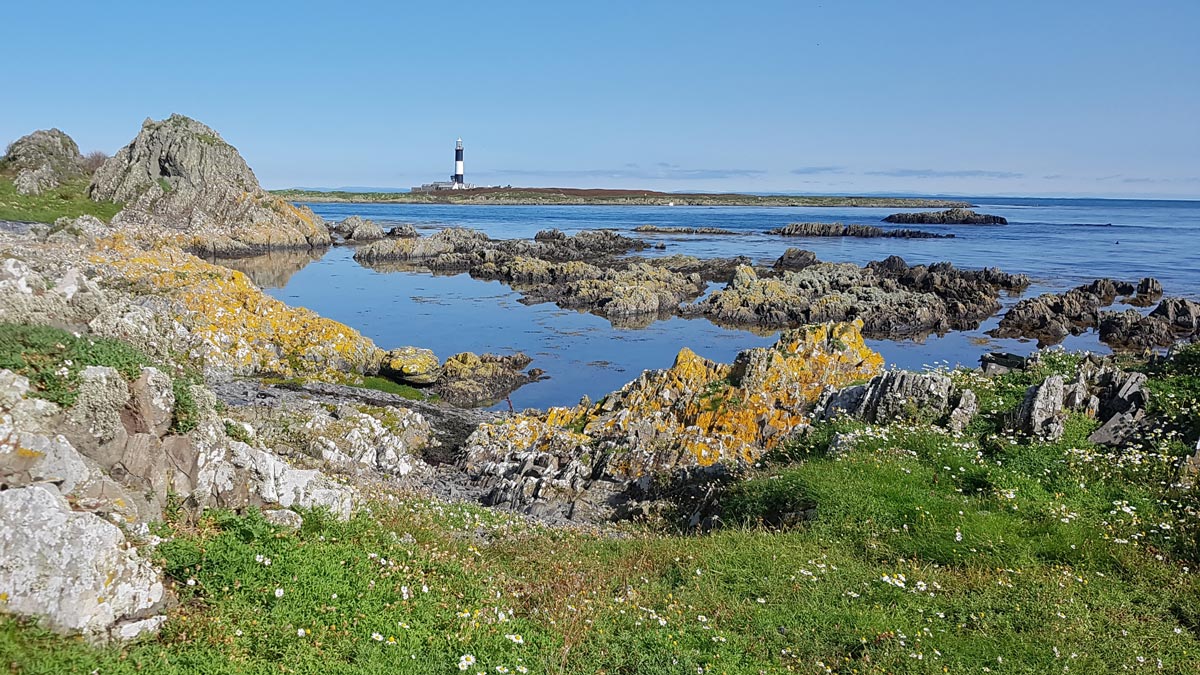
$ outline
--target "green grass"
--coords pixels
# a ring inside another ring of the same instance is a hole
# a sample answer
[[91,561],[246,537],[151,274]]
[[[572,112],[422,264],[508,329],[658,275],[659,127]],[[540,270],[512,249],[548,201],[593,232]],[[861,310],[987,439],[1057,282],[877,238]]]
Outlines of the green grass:
[[162,364],[122,341],[85,335],[77,337],[72,333],[53,327],[0,323],[0,369],[11,370],[29,379],[33,395],[65,407],[73,405],[78,397],[82,371],[89,366],[105,366],[115,368],[128,382],[137,379],[143,367],[153,366],[172,376],[173,393],[176,399],[171,431],[175,433],[187,433],[197,426],[199,413],[189,386],[199,383],[199,376],[189,370]]
[[[820,425],[721,494],[726,528],[701,536],[648,526],[625,526],[604,537],[588,531],[545,528],[487,509],[377,493],[375,502],[344,524],[312,511],[298,533],[275,530],[254,511],[241,516],[218,510],[191,521],[179,510],[158,531],[167,538],[154,553],[181,597],[160,635],[126,647],[91,648],[12,619],[0,619],[0,652],[16,673],[400,673],[457,672],[463,654],[476,658],[467,672],[600,673],[1020,673],[1195,672],[1200,638],[1196,493],[1169,484],[1160,460],[1105,451],[1086,443],[1096,421],[1072,414],[1061,441],[1047,442],[1002,434],[994,424],[1038,374],[1015,374],[984,381],[959,373],[991,407],[972,431],[959,437],[917,422],[875,426],[843,421]],[[1153,372],[1152,386],[1187,389],[1192,366],[1178,364]],[[1063,360],[1045,367],[1066,374],[1076,365]],[[804,512],[787,523],[775,516],[784,511]]]
[[71,181],[40,195],[22,195],[17,193],[10,177],[0,176],[0,220],[9,220],[44,223],[52,223],[60,217],[74,218],[83,215],[92,215],[107,223],[121,209],[120,205],[110,202],[96,202],[87,197],[86,190],[89,182],[89,178],[81,178]]
[[351,383],[351,386],[397,395],[410,400],[438,400],[439,397],[409,385],[399,383],[387,378],[376,376],[364,376],[361,382]]

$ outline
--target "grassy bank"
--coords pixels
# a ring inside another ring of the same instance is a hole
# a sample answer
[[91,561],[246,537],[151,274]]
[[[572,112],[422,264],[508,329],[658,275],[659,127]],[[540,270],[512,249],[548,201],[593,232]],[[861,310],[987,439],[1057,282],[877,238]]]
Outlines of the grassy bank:
[[379,193],[334,191],[276,190],[272,193],[296,202],[407,203],[431,204],[584,205],[654,205],[705,206],[797,206],[822,207],[938,208],[969,207],[970,203],[948,200],[881,197],[797,196],[762,196],[738,194],[681,194],[650,191],[554,188],[479,188],[468,190],[427,193]]
[[74,218],[83,215],[92,215],[107,223],[121,209],[120,205],[110,202],[96,202],[87,197],[88,178],[78,178],[39,195],[22,195],[17,192],[9,176],[0,175],[0,220],[6,220],[45,223],[52,223],[60,217]]
[[[1072,373],[1078,359],[1056,356],[1034,371],[989,379],[963,372],[953,377],[978,394],[983,412],[960,437],[921,420],[875,427],[848,421],[826,424],[776,454],[723,496],[727,528],[708,535],[679,533],[667,526],[629,526],[611,536],[545,527],[477,507],[383,493],[347,524],[309,512],[299,533],[276,530],[255,513],[209,512],[197,520],[176,514],[157,531],[167,539],[152,553],[176,585],[181,600],[160,637],[123,648],[94,649],[11,619],[0,620],[0,653],[16,673],[424,673],[433,672],[508,673],[901,673],[1194,672],[1200,646],[1196,490],[1173,486],[1172,461],[1192,443],[1200,398],[1200,347],[1185,358],[1151,370],[1153,392],[1162,399],[1163,431],[1136,451],[1112,455],[1085,440],[1097,423],[1081,414],[1069,417],[1064,439],[1051,443],[1001,433],[1003,416],[1017,405],[1026,386],[1053,372]],[[778,528],[780,513],[805,513],[801,522]]]

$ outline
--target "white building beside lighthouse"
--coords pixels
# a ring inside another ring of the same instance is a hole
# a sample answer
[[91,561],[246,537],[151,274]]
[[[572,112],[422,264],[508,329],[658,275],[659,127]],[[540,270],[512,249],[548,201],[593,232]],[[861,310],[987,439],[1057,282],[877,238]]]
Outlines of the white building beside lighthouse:
[[454,171],[450,177],[450,181],[446,182],[441,181],[425,184],[411,189],[412,192],[429,192],[445,190],[471,189],[476,186],[465,183],[464,174],[464,149],[463,142],[460,137],[456,142],[455,148]]

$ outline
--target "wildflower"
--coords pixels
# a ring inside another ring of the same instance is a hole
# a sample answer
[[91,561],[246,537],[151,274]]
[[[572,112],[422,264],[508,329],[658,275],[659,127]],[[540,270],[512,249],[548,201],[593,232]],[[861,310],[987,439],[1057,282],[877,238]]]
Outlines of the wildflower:
[[383,640],[383,636],[379,633],[374,631],[371,635],[371,639],[375,641],[381,641]]
[[186,582],[187,587],[188,586],[195,586],[197,582],[194,578],[188,578]]
[[276,588],[274,592],[275,597],[278,598],[282,598],[284,594],[284,590],[281,588]]
[[527,673],[528,673],[528,668],[522,665],[517,665],[516,668],[517,672],[522,674],[523,675]]
[[766,604],[766,602],[765,598],[761,598],[761,597],[756,599],[756,602],[760,604]]
[[305,629],[302,628],[297,630],[297,636],[302,638],[305,637],[306,633]]
[[704,615],[697,615],[697,620],[702,623],[706,623],[708,620],[706,616]]
[[495,670],[503,675],[508,673],[510,672],[508,668],[504,666],[500,665],[499,665],[495,667]]
[[[464,664],[468,667],[476,663],[476,659],[473,655],[469,654],[465,654],[460,656],[460,665]],[[467,668],[462,668],[460,669],[464,670]]]
[[522,635],[518,634],[507,634],[505,637],[512,642],[519,645],[524,643]]

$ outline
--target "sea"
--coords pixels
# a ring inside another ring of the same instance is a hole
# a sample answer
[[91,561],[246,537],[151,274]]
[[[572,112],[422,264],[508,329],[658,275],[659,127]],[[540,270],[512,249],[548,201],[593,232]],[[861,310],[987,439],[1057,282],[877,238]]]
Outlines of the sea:
[[[768,266],[790,246],[813,250],[822,261],[864,263],[898,254],[910,264],[948,261],[961,268],[999,267],[1007,272],[1028,274],[1035,282],[1021,297],[1065,290],[1101,277],[1134,281],[1149,276],[1161,280],[1167,294],[1200,299],[1200,201],[1177,201],[966,197],[978,212],[1005,216],[1008,226],[917,226],[921,229],[956,234],[952,239],[793,238],[765,234],[767,230],[792,222],[841,222],[893,227],[879,221],[898,209],[876,208],[628,206],[547,206],[314,203],[306,205],[330,222],[356,214],[387,227],[409,222],[425,235],[453,225],[481,230],[493,238],[528,238],[550,227],[569,233],[607,227],[666,247],[638,255],[746,256]],[[526,353],[549,377],[513,392],[510,403],[517,409],[573,405],[585,395],[595,400],[649,370],[669,367],[682,346],[716,361],[730,362],[740,350],[773,344],[778,333],[719,327],[704,319],[666,318],[635,326],[618,326],[601,317],[548,304],[522,305],[519,293],[498,282],[410,270],[378,271],[356,264],[351,247],[336,247],[320,253],[279,253],[228,263],[248,273],[270,295],[352,326],[386,349],[406,345],[430,347],[441,359],[460,352]],[[1038,347],[1033,341],[990,338],[985,332],[997,324],[1004,310],[974,330],[909,340],[869,340],[891,365],[907,369],[977,366],[981,355],[994,350],[1026,355]],[[633,228],[645,224],[675,227],[721,227],[743,235],[632,234]],[[1067,339],[1063,348],[1108,353],[1093,332]],[[1021,298],[1003,297],[1006,309]]]

